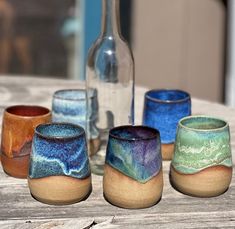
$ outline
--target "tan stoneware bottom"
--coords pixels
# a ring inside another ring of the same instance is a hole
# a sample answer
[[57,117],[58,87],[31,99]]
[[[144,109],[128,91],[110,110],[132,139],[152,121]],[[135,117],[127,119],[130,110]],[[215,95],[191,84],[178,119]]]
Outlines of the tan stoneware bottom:
[[99,138],[95,138],[97,139],[90,139],[89,142],[89,156],[91,156],[95,155],[98,151],[100,147],[101,142]]
[[30,156],[28,155],[19,157],[11,158],[7,157],[6,155],[2,153],[1,156],[1,161],[4,172],[11,176],[18,178],[22,178],[26,179],[28,175],[29,164],[29,160]]
[[212,197],[217,196],[224,193],[229,187],[232,177],[232,168],[230,168],[223,166],[216,166],[209,168],[205,169],[202,171],[198,173],[192,175],[188,175],[182,174],[178,172],[171,166],[171,174],[170,172],[172,185],[181,192],[190,195],[200,197]]
[[165,160],[172,160],[174,151],[174,143],[170,144],[162,144],[161,149],[162,155],[162,159]]
[[76,203],[85,199],[89,196],[92,188],[91,183],[91,176],[85,179],[81,179],[73,178],[65,176],[51,176],[43,178],[36,179],[32,179],[28,178],[28,183],[30,191],[33,197],[39,201],[48,204],[56,205],[60,205],[71,204]]
[[163,178],[162,169],[157,175],[147,182],[143,184],[136,181],[129,177],[124,175],[115,169],[110,166],[106,164],[104,170],[103,184],[104,196],[107,201],[117,206],[124,208],[134,209],[143,208],[149,207],[154,205],[161,199],[163,187]]

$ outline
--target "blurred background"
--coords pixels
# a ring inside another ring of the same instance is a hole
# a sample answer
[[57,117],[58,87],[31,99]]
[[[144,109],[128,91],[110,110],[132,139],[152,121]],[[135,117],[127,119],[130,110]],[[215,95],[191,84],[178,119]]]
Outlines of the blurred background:
[[[155,88],[176,88],[189,91],[193,97],[224,103],[227,97],[226,82],[226,52],[228,45],[228,1],[218,0],[121,0],[121,20],[122,34],[128,41],[133,51],[136,67],[136,84],[146,87]],[[21,75],[68,79],[85,79],[84,68],[88,50],[94,40],[98,37],[100,30],[101,8],[101,0],[0,0],[0,75]]]

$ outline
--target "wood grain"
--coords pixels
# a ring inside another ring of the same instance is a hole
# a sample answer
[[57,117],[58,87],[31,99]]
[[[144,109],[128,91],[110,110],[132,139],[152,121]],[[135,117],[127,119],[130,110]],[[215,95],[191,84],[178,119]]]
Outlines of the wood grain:
[[[235,186],[234,171],[232,182],[228,191],[222,195],[214,198],[197,198],[184,195],[176,191],[169,183],[169,172],[170,162],[163,162],[164,184],[163,195],[160,202],[156,205],[150,208],[139,210],[128,210],[115,207],[106,202],[103,197],[102,184],[102,177],[93,175],[92,179],[93,187],[93,191],[89,198],[85,201],[80,203],[67,206],[50,206],[39,202],[32,198],[29,192],[26,180],[18,179],[7,176],[0,167],[0,229],[23,228],[51,229],[72,228],[114,228],[118,227],[123,228],[208,228],[235,228]],[[51,107],[51,96],[55,90],[65,88],[72,88],[81,86],[78,82],[58,80],[12,77],[0,77],[0,115],[6,106],[16,104],[36,104]],[[209,114],[221,117],[229,121],[231,129],[231,143],[234,154],[235,150],[235,110],[221,105],[204,101],[193,99],[193,113],[198,114]],[[141,123],[141,118],[143,103],[143,95],[146,89],[142,88],[137,88],[136,104],[137,118],[137,123]]]

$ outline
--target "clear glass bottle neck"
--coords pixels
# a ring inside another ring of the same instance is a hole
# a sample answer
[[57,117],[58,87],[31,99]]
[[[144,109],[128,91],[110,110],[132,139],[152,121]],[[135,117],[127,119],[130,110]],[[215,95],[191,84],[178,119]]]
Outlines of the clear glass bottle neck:
[[120,1],[118,0],[103,0],[103,4],[102,21],[102,30],[101,35],[104,36],[120,36],[120,14],[119,9]]

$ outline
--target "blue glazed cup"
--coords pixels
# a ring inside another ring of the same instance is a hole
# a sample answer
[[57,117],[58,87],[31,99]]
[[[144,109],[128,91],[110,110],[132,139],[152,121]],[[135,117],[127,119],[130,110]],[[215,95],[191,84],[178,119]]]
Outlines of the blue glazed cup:
[[143,117],[143,125],[158,129],[160,132],[162,147],[162,152],[163,160],[171,160],[173,155],[175,138],[176,138],[176,133],[177,127],[179,120],[187,116],[191,116],[191,100],[190,96],[187,92],[179,90],[174,90],[162,89],[160,90],[151,90],[145,93],[145,99]]
[[107,200],[113,204],[125,208],[142,208],[149,207],[157,203],[161,197],[163,186],[162,167],[161,146],[159,132],[152,128],[141,126],[120,126],[110,130],[105,163],[103,183],[104,195]]
[[42,202],[50,204],[68,204],[78,202],[88,196],[91,190],[91,175],[87,151],[87,147],[85,133],[84,129],[81,127],[73,124],[65,123],[55,123],[53,124],[43,124],[36,127],[32,145],[32,151],[30,159],[28,182],[31,193],[33,197]]
[[67,89],[61,90],[55,92],[53,96],[52,107],[52,121],[58,123],[68,122],[82,126],[86,131],[89,142],[89,154],[92,155],[98,151],[100,143],[99,137],[99,133],[98,129],[95,124],[98,118],[98,107],[97,94],[97,90],[91,89],[87,91],[82,89]]

